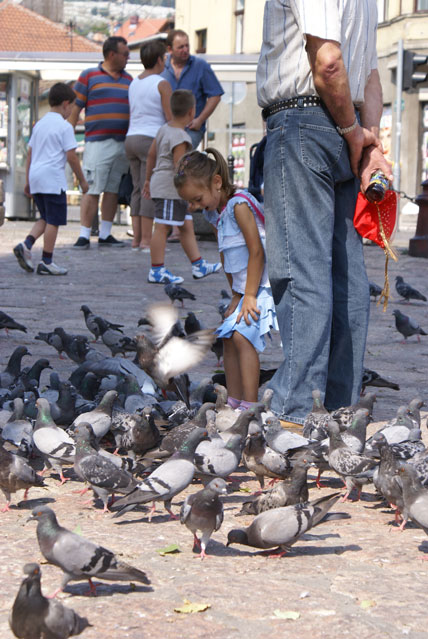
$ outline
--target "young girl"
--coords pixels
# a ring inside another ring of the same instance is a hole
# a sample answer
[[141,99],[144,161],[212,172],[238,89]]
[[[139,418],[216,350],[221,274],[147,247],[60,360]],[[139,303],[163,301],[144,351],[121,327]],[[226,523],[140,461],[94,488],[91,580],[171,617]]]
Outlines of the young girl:
[[206,217],[216,228],[220,252],[225,272],[232,290],[232,299],[225,314],[225,320],[217,330],[217,334],[224,339],[224,363],[228,393],[228,404],[234,408],[245,409],[258,400],[258,390],[260,365],[257,351],[263,351],[265,347],[265,334],[273,328],[278,329],[275,309],[267,273],[264,246],[264,219],[260,203],[248,191],[237,190],[230,182],[227,163],[216,149],[208,148],[205,154],[195,151],[185,154],[179,163],[174,182],[180,197],[188,202],[190,210],[203,209]]

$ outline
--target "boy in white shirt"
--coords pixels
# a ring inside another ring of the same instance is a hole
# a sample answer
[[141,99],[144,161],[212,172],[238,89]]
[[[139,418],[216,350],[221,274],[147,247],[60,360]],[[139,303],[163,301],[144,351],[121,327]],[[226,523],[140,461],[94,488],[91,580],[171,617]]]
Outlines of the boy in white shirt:
[[67,120],[70,114],[76,96],[72,88],[63,83],[57,83],[51,87],[49,94],[50,111],[35,124],[29,143],[26,170],[26,184],[24,190],[27,197],[33,197],[41,216],[35,223],[26,239],[15,247],[13,251],[21,267],[28,272],[34,272],[31,254],[32,246],[39,237],[43,235],[43,250],[42,259],[36,268],[39,275],[67,275],[67,269],[56,265],[52,259],[59,226],[66,224],[67,212],[66,193],[67,185],[65,173],[65,166],[68,161],[79,182],[83,193],[87,192],[88,184],[85,178],[75,149],[77,145],[73,128]]

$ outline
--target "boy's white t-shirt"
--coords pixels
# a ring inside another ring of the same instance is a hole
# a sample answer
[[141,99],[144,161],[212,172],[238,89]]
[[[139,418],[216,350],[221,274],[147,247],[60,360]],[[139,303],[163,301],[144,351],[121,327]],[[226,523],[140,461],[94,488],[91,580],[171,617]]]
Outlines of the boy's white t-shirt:
[[66,159],[66,152],[77,147],[73,127],[59,113],[49,112],[35,124],[29,143],[32,151],[29,175],[30,193],[47,193],[58,194],[67,190],[67,184],[65,172]]

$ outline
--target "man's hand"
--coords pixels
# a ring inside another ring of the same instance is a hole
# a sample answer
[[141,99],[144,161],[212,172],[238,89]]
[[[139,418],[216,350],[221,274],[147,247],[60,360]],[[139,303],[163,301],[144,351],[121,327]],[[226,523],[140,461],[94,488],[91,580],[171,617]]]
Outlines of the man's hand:
[[391,164],[385,157],[380,146],[376,145],[372,145],[364,148],[360,167],[359,174],[361,181],[361,190],[364,194],[370,181],[371,176],[375,171],[379,170],[383,172],[391,183],[393,179],[391,168]]
[[192,130],[199,131],[201,128],[203,124],[199,117],[198,118],[194,118],[190,123],[187,128],[191,129]]
[[83,180],[80,180],[80,185],[81,191],[83,194],[87,193],[89,189],[89,185],[86,179],[84,177]]
[[360,163],[362,159],[364,149],[370,146],[377,147],[378,140],[372,132],[361,126],[357,126],[354,130],[349,133],[344,135],[344,138],[348,145],[351,169],[357,178],[360,174]]

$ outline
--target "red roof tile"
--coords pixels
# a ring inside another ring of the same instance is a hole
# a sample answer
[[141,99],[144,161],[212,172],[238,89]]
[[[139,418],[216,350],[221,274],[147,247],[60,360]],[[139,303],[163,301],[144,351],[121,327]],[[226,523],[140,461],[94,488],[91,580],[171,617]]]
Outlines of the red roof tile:
[[114,35],[123,37],[131,44],[134,42],[138,42],[149,36],[162,32],[169,24],[171,20],[167,18],[155,19],[138,19],[138,16],[133,16],[125,21],[115,32]]
[[70,38],[69,29],[65,25],[54,22],[40,15],[9,0],[0,3],[0,51],[34,51],[47,52],[51,51],[60,52],[68,51],[87,52],[100,51],[101,47],[82,36],[75,34]]

